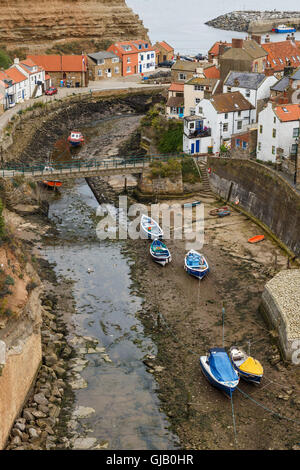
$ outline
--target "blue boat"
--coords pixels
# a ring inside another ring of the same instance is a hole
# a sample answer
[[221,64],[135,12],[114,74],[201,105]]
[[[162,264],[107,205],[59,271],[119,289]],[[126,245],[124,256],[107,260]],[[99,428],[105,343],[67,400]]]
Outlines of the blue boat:
[[196,251],[194,250],[190,250],[187,254],[185,258],[185,261],[184,268],[188,273],[189,274],[196,277],[196,278],[201,279],[206,276],[209,272],[209,267],[207,262],[204,256]]
[[278,27],[272,29],[272,31],[275,31],[277,33],[292,33],[296,32],[296,28],[295,28],[291,26],[287,26],[283,24],[279,25],[278,26]]
[[157,239],[162,239],[163,237],[163,231],[155,220],[143,214],[141,218],[141,223],[140,221],[141,229],[141,233],[142,237],[154,240]]
[[201,204],[203,202],[199,201],[194,201],[196,202],[186,203],[182,206],[189,208],[187,207],[194,207]]
[[229,357],[224,348],[216,348],[218,347],[209,349],[209,353],[208,356],[200,356],[200,363],[201,369],[204,375],[211,384],[223,392],[224,392],[227,397],[231,398],[233,392],[236,388],[239,382],[239,377],[232,364]]
[[165,244],[161,241],[157,239],[151,243],[150,248],[150,253],[154,261],[164,266],[168,263],[171,262],[171,255],[169,250]]

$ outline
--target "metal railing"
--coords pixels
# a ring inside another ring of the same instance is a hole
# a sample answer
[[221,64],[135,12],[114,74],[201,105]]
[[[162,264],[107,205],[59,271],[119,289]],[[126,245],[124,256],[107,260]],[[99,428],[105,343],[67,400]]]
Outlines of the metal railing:
[[152,162],[159,161],[167,161],[173,158],[181,158],[184,154],[179,154],[175,155],[163,155],[115,157],[107,160],[80,160],[64,162],[50,162],[52,164],[40,162],[33,165],[27,165],[23,164],[15,165],[9,165],[7,164],[0,169],[0,177],[28,176],[32,175],[39,176],[51,176],[51,174],[63,174],[64,176],[75,172],[77,173],[89,171],[103,171],[111,169],[142,168],[148,165]]

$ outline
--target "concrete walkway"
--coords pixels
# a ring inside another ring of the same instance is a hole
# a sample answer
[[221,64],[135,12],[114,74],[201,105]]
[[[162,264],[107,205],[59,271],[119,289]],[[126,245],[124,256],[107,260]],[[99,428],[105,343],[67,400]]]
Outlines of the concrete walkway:
[[139,75],[135,75],[135,76],[106,79],[99,81],[90,81],[88,87],[72,88],[58,88],[58,94],[50,96],[44,95],[39,97],[30,99],[18,104],[12,108],[4,112],[0,117],[0,138],[4,128],[5,128],[13,116],[17,114],[19,110],[24,110],[29,107],[38,102],[49,102],[60,99],[66,98],[66,97],[78,94],[86,94],[94,92],[133,89],[144,89],[151,88],[168,87],[170,84],[161,84],[163,85],[142,83],[141,79]]

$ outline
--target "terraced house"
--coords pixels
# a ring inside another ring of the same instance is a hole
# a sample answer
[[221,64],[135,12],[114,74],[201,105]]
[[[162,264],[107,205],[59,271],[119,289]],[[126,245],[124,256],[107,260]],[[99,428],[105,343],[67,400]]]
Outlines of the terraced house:
[[97,81],[103,79],[107,79],[115,77],[120,77],[122,72],[122,64],[120,58],[115,54],[111,52],[107,51],[100,51],[100,52],[88,54],[89,76],[90,80]]
[[117,42],[111,45],[107,50],[118,56],[122,64],[122,75],[127,76],[137,74],[142,74],[152,72],[155,70],[155,65],[156,55],[155,48],[150,45],[152,44],[148,41],[140,40],[134,40],[128,41]]

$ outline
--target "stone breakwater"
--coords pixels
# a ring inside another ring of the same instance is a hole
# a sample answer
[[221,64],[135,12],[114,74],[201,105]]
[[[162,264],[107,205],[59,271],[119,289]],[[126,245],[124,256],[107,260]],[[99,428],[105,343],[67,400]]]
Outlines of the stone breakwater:
[[271,31],[273,27],[281,23],[287,23],[292,24],[299,28],[300,24],[300,11],[275,11],[234,11],[220,16],[205,23],[207,25],[219,29],[236,31],[241,32],[266,32]]

